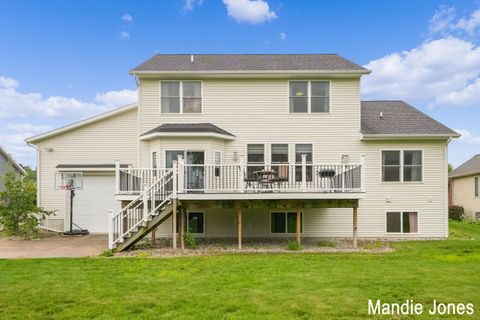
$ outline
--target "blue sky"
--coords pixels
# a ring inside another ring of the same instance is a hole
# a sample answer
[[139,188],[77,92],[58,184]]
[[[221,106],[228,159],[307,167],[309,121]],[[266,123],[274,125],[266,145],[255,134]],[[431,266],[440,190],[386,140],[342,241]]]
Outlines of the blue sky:
[[191,0],[136,1],[106,0],[58,1],[0,1],[0,142],[22,163],[35,166],[35,151],[23,143],[24,138],[128,103],[134,99],[135,82],[127,71],[156,53],[336,53],[373,70],[372,75],[364,78],[362,89],[364,99],[404,99],[453,129],[461,130],[463,138],[451,143],[449,155],[451,163],[458,165],[472,155],[480,152],[480,50],[477,46],[480,38],[480,3],[472,1],[387,1]]

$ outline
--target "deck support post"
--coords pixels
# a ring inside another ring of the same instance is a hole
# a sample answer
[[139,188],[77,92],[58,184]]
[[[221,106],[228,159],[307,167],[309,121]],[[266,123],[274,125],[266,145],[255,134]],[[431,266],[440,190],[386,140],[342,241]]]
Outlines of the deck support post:
[[153,229],[151,233],[151,244],[154,245],[155,245],[156,239],[156,229]]
[[177,222],[177,200],[175,197],[173,200],[172,225],[172,247],[175,251],[177,248],[177,234],[176,230]]
[[297,208],[296,219],[296,240],[299,246],[301,245],[301,212],[299,208]]
[[184,238],[185,228],[186,212],[185,208],[182,207],[180,213],[180,232],[179,236],[180,240],[180,247],[183,251],[185,248]]
[[353,207],[353,246],[356,250],[357,246],[357,219],[358,221],[357,212],[358,208],[357,207]]
[[242,210],[243,209],[239,208],[237,210],[237,220],[238,238],[238,249],[242,250]]

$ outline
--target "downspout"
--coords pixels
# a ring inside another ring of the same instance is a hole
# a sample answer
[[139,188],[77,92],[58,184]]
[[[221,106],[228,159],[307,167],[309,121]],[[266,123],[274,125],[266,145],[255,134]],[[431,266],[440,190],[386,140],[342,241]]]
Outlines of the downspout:
[[449,137],[444,147],[444,152],[445,166],[444,173],[445,171],[444,189],[445,187],[444,197],[445,222],[444,220],[445,228],[444,238],[448,238],[449,232],[448,209],[449,211],[448,202],[448,145],[452,139],[452,137]]

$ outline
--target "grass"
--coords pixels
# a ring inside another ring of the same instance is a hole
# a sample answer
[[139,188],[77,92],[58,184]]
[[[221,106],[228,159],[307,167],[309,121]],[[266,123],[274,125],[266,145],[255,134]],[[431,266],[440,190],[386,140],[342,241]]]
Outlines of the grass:
[[[385,302],[403,302],[408,298],[429,307],[433,299],[444,302],[474,303],[476,315],[463,318],[471,319],[480,318],[480,226],[451,221],[452,239],[445,241],[401,242],[393,244],[395,252],[376,254],[235,254],[161,259],[147,258],[109,258],[0,260],[0,319],[200,319],[368,319],[367,300],[381,298]],[[425,312],[424,316],[415,316],[414,319],[436,319]],[[403,318],[383,316],[382,320]]]

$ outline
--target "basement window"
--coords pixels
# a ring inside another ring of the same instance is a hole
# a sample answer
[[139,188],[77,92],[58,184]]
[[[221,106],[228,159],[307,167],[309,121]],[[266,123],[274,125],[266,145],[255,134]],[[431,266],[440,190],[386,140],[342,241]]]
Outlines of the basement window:
[[386,212],[386,233],[418,233],[418,212]]
[[188,212],[187,226],[187,230],[194,234],[204,234],[205,230],[204,229],[204,223],[205,221],[204,216],[204,212]]
[[[297,219],[297,212],[271,212],[271,233],[282,234],[291,234],[296,233]],[[301,222],[300,227],[300,232],[303,233],[303,212],[301,212],[300,215]]]

